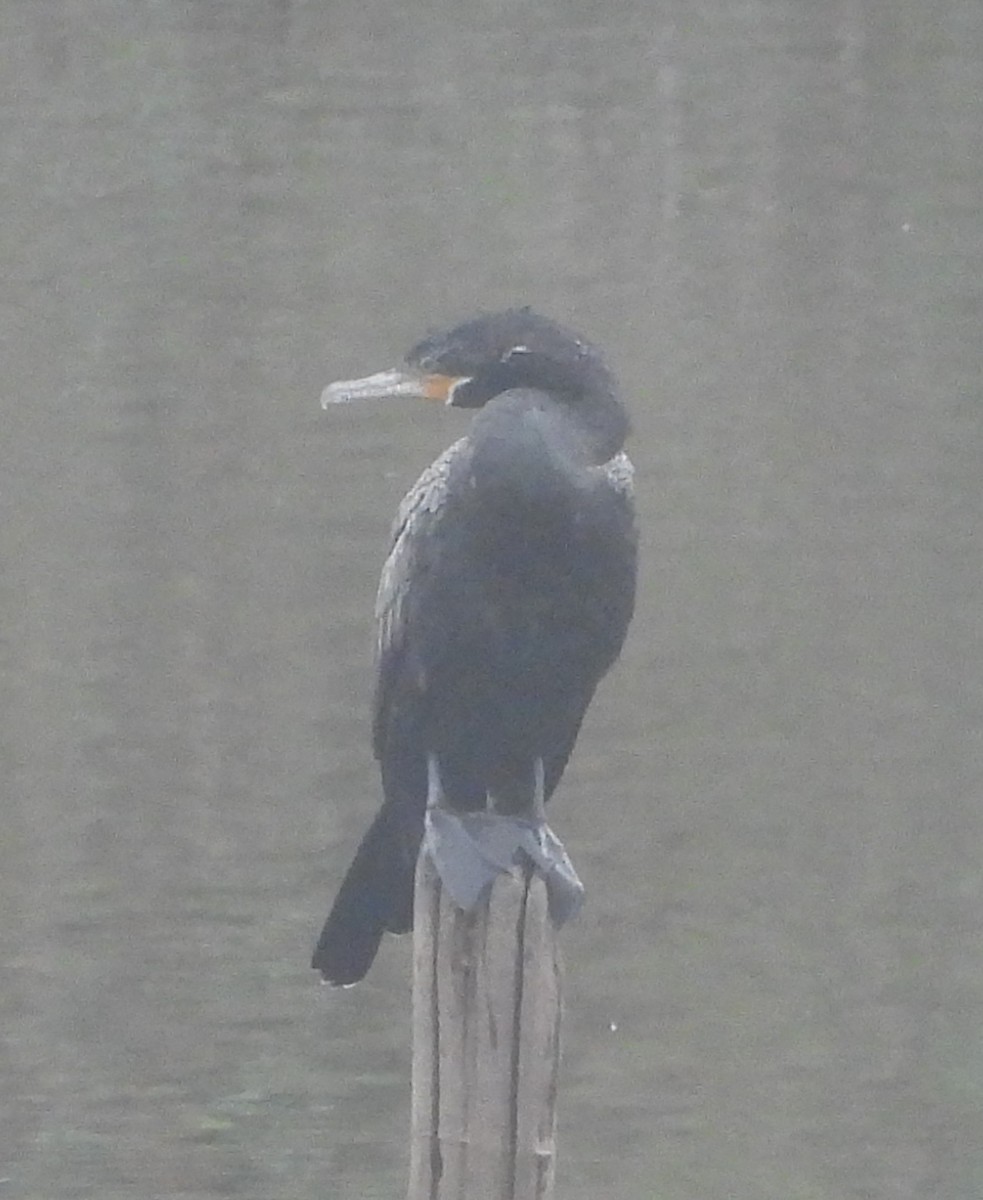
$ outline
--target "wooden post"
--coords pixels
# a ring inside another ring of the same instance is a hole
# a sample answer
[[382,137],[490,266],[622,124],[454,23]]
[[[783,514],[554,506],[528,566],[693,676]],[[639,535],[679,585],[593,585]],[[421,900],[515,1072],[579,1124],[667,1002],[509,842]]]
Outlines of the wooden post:
[[456,907],[446,894],[425,850],[418,861],[415,898],[411,1144],[409,1200],[545,1200],[552,1196],[555,1165],[555,1110],[561,1004],[561,976],[556,933],[548,914],[546,887],[540,876],[519,870],[497,877],[487,901],[469,915]]

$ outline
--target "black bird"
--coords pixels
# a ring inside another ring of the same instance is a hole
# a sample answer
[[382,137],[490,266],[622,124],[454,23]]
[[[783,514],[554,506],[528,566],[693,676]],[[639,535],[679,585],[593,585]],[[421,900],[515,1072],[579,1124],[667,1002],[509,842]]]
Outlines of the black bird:
[[634,607],[636,559],[632,466],[623,449],[629,423],[613,377],[596,348],[546,317],[523,307],[479,317],[418,343],[406,356],[407,367],[329,386],[323,405],[394,394],[436,399],[457,407],[479,409],[469,432],[444,452],[421,476],[400,505],[377,596],[378,638],[372,745],[382,773],[384,803],[356,853],[317,944],[311,965],[331,984],[349,985],[365,977],[385,930],[400,934],[412,928],[414,871],[429,806],[452,814],[491,811],[535,824],[564,771],[595,688],[621,650]]

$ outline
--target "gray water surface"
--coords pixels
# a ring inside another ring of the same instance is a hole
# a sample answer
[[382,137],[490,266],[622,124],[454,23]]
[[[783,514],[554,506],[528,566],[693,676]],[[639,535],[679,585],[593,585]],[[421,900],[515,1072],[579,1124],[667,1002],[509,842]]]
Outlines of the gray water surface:
[[307,965],[312,940],[379,792],[368,743],[373,594],[392,510],[421,467],[466,427],[466,416],[392,405],[319,412],[324,383],[389,365],[426,330],[482,309],[527,301],[599,340],[620,373],[634,416],[645,573],[631,643],[593,708],[552,817],[590,891],[584,915],[564,933],[567,991],[558,1194],[566,1200],[976,1200],[983,1192],[983,646],[983,409],[983,7],[976,1],[623,0],[309,3],[34,0],[3,5],[0,79],[3,206],[0,673],[5,791],[0,906],[0,1195],[28,1199],[400,1197],[405,1187],[409,1070],[409,944],[390,941],[365,986],[346,993],[318,988]]

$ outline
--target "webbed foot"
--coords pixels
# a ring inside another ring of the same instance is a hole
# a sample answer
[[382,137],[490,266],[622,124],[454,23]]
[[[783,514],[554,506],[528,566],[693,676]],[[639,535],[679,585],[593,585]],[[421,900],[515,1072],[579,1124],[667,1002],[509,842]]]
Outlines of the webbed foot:
[[454,903],[464,911],[471,911],[486,894],[497,875],[507,872],[526,858],[546,882],[550,915],[556,926],[561,925],[576,915],[584,902],[585,890],[562,844],[542,817],[542,766],[537,764],[537,795],[533,805],[533,818],[527,818],[488,812],[459,813],[442,806],[443,795],[436,761],[431,757],[429,773],[429,792],[423,844]]

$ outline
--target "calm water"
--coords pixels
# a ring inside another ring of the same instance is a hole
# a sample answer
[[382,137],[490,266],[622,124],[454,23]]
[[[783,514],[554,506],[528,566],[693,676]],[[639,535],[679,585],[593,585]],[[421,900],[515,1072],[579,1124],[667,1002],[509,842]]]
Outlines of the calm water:
[[598,698],[553,815],[591,891],[585,915],[565,935],[568,984],[558,1195],[567,1200],[973,1200],[983,1194],[983,545],[983,289],[983,8],[977,0],[801,3],[797,0],[362,3],[7,0],[0,43],[3,183],[2,653],[4,813],[0,888],[0,1196],[22,1200],[401,1196],[408,1114],[408,944],[390,942],[364,988],[339,994],[317,988],[306,960],[332,891],[379,794],[367,741],[372,597],[392,508],[418,471],[465,426],[463,416],[387,406],[320,413],[316,397],[327,380],[387,366],[428,328],[501,303],[529,302],[596,337],[617,365],[634,409],[645,571],[638,618],[622,664]]

